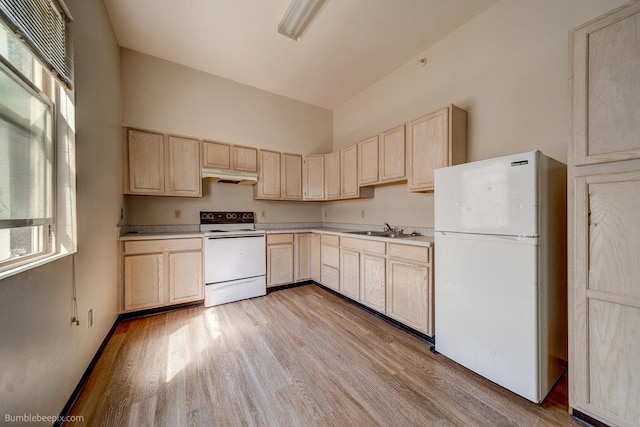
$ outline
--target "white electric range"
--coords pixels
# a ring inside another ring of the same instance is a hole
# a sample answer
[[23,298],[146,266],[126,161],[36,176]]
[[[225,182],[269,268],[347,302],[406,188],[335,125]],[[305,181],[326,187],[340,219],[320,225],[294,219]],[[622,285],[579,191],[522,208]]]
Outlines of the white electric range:
[[255,229],[254,212],[217,212],[203,211],[200,215],[200,230],[204,233],[204,246],[205,307],[223,304],[244,299],[266,295],[266,258],[265,231]]

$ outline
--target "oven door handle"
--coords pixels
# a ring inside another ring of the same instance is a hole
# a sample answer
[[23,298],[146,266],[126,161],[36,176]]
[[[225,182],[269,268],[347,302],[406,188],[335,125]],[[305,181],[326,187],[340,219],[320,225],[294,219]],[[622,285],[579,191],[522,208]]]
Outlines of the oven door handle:
[[253,234],[251,235],[241,235],[225,236],[221,236],[205,237],[209,240],[223,239],[242,238],[260,238],[265,236],[266,235],[262,234],[257,235]]

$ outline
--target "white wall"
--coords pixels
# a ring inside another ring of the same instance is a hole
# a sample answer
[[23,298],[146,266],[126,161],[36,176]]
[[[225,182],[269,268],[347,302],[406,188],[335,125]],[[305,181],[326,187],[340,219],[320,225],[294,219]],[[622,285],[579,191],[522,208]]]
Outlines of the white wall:
[[[74,33],[76,106],[78,252],[76,256],[76,278],[80,326],[72,326],[72,257],[66,258],[0,281],[0,416],[29,414],[56,415],[61,411],[101,343],[114,323],[117,315],[117,251],[116,228],[123,199],[121,193],[122,179],[121,140],[119,127],[120,113],[119,52],[102,1],[65,0],[75,20],[71,27]],[[88,329],[87,312],[93,308],[94,325]]]
[[[332,143],[332,111],[287,98],[131,50],[121,49],[123,125],[285,152],[304,154],[330,152]],[[210,183],[205,186],[203,199],[127,196],[127,222],[132,225],[185,224],[199,224],[199,210],[222,210],[243,209],[259,212],[266,210],[267,217],[259,220],[266,222],[320,221],[320,205],[316,203],[254,202],[250,188],[227,184]],[[182,210],[182,220],[173,220],[173,209],[179,206]]]
[[[468,145],[468,160],[472,161],[537,149],[554,158],[566,162],[569,139],[569,30],[627,1],[621,0],[503,0],[458,30],[349,101],[334,110],[334,149],[350,145],[394,126],[453,103],[469,112]],[[375,200],[331,203],[324,207],[329,221],[379,223],[386,221],[395,224],[433,227],[433,194],[409,194],[403,185],[377,190]],[[427,66],[421,67],[417,60],[424,55],[428,59]],[[362,209],[372,214],[361,220]]]

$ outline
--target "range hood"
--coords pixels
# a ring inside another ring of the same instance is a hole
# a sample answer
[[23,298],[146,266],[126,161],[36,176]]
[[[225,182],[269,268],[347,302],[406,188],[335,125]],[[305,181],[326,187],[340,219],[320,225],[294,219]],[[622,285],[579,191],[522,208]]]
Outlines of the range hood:
[[208,180],[223,183],[228,183],[246,185],[255,185],[257,182],[257,174],[255,173],[244,172],[204,168],[201,171],[202,180]]

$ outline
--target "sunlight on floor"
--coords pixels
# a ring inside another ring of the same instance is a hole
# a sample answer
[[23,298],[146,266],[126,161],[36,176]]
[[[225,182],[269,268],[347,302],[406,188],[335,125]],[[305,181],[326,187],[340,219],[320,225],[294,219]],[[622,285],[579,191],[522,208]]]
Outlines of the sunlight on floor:
[[221,335],[218,314],[209,312],[205,316],[204,322],[197,321],[184,326],[172,333],[169,337],[167,359],[166,384],[170,381],[190,363],[196,358],[214,341]]

